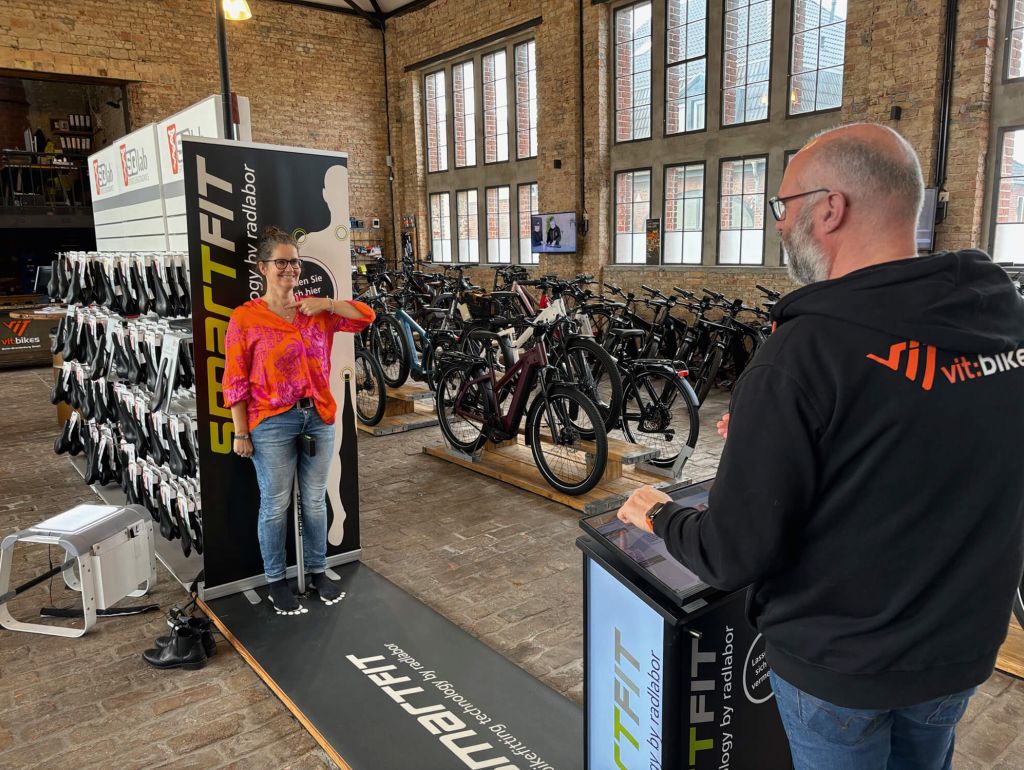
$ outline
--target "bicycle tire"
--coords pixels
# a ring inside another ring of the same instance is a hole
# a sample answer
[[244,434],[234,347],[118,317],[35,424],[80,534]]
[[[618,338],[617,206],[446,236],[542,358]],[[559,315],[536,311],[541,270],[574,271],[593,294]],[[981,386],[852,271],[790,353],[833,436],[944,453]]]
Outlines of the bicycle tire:
[[[584,494],[592,489],[601,479],[607,466],[608,454],[608,441],[599,410],[587,397],[575,388],[563,385],[549,387],[546,398],[541,392],[533,400],[527,416],[527,432],[535,464],[547,483],[561,493],[573,496]],[[542,433],[544,418],[548,413],[546,407],[549,400],[569,402],[560,406],[552,403],[552,410],[559,420],[558,413],[567,411],[566,406],[585,414],[593,427],[593,438],[586,440],[587,446],[582,445],[584,440],[572,421],[564,416],[565,424],[557,428],[559,438],[548,425],[552,440],[546,441]],[[564,464],[560,466],[566,470],[581,470],[585,472],[569,480],[562,478],[549,461],[544,447],[569,448],[571,453],[563,457]]]
[[391,388],[400,388],[409,377],[410,366],[409,362],[411,354],[408,350],[402,325],[397,319],[389,315],[378,316],[367,340],[367,349],[373,353],[381,365],[386,385]]
[[1022,575],[1021,582],[1017,589],[1013,604],[1013,613],[1019,625],[1024,629],[1024,575]]
[[[605,349],[593,339],[577,338],[569,341],[565,346],[566,360],[562,361],[556,359],[554,363],[570,377],[571,383],[594,403],[601,413],[605,430],[610,431],[617,427],[622,411],[623,386],[622,379],[615,361]],[[582,367],[586,367],[587,371],[578,371]],[[585,361],[580,361],[579,356],[583,356]]]
[[595,341],[600,345],[604,345],[608,330],[613,326],[612,315],[606,311],[602,310],[598,310],[588,311],[585,307],[583,311],[589,318]]
[[428,387],[432,392],[436,390],[436,385],[441,373],[441,365],[443,353],[456,349],[457,345],[453,337],[445,336],[435,337],[424,354],[424,360],[425,380]]
[[355,386],[356,390],[355,409],[357,418],[364,424],[370,426],[377,425],[383,418],[386,406],[386,387],[382,370],[380,364],[372,354],[364,350],[357,350],[354,357],[355,367]]
[[[649,461],[653,466],[668,467],[674,465],[684,446],[693,449],[696,445],[700,429],[698,404],[694,392],[678,375],[657,369],[648,369],[626,379],[623,399],[622,430],[628,441],[658,450],[658,454]],[[660,402],[656,405],[652,401],[644,402],[654,392]],[[661,380],[662,388],[654,387],[655,380]],[[679,425],[681,417],[687,424]],[[659,444],[658,435],[664,436]],[[683,439],[676,441],[676,435]]]
[[724,352],[716,344],[705,356],[698,371],[694,384],[694,390],[697,394],[698,404],[703,404],[714,383],[722,363]]
[[[454,412],[457,397],[467,377],[483,365],[476,365],[472,367],[455,365],[443,370],[439,378],[435,395],[435,402],[439,426],[446,441],[456,449],[466,454],[473,454],[483,446],[487,437],[483,423],[478,426]],[[470,391],[467,395],[471,398],[479,398],[483,394],[478,388],[475,394]]]

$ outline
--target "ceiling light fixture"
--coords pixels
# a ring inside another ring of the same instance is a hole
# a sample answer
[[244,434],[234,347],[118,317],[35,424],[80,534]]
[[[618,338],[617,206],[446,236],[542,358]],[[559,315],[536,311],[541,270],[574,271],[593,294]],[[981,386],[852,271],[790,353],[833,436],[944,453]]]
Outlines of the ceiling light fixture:
[[252,13],[246,0],[222,0],[222,6],[225,19],[232,21],[244,21],[252,18]]

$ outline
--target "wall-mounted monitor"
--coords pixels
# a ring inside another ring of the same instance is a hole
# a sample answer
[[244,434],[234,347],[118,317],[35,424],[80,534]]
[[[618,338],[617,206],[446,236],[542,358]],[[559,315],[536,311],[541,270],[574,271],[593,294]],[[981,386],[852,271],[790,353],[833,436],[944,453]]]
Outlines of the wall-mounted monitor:
[[561,213],[548,213],[531,216],[531,253],[558,253],[567,254],[576,252],[576,212],[563,212]]
[[925,188],[922,207],[916,229],[916,244],[919,252],[931,252],[934,248],[934,236],[938,196],[938,188]]

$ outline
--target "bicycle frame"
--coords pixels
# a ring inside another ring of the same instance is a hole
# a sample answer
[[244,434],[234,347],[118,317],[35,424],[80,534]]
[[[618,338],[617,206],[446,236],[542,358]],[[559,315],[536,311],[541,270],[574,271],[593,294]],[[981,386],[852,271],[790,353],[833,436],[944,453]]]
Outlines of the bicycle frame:
[[[476,415],[461,406],[463,397],[470,387],[478,386],[489,395],[490,401],[489,407],[500,425],[501,431],[508,439],[517,435],[523,417],[526,413],[530,394],[541,371],[549,365],[546,350],[544,344],[539,344],[524,353],[520,359],[499,379],[495,377],[493,366],[489,366],[485,374],[464,382],[456,398],[456,414],[468,420],[479,419]],[[507,413],[502,414],[497,396],[517,375],[521,375],[514,388]],[[542,389],[546,390],[545,383],[541,377]]]
[[426,356],[425,352],[421,354],[417,352],[415,345],[414,332],[420,335],[424,351],[428,348],[431,342],[430,334],[411,317],[403,308],[399,307],[393,312],[393,316],[398,320],[403,330],[405,342],[410,358],[409,362],[411,371],[421,378],[426,374],[425,360]]

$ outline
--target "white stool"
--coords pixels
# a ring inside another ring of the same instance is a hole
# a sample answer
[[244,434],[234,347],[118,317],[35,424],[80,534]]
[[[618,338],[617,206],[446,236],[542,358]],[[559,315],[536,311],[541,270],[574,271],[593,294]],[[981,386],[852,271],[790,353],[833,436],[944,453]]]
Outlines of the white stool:
[[[114,506],[80,505],[34,526],[6,537],[0,545],[0,597],[8,593],[15,545],[19,542],[61,546],[74,563],[62,571],[65,584],[82,593],[84,628],[78,629],[18,621],[10,613],[6,602],[0,604],[0,626],[10,630],[79,638],[95,625],[97,609],[107,609],[122,598],[143,596],[155,585],[157,580],[154,555],[153,522],[149,513],[140,506]],[[77,578],[73,569],[76,564],[78,568]]]

